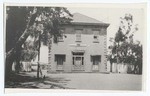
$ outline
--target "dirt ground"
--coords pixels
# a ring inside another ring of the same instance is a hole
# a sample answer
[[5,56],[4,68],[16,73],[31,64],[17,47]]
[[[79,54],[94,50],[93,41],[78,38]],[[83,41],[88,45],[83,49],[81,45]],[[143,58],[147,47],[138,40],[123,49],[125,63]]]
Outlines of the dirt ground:
[[124,74],[115,74],[109,73],[111,74],[93,73],[65,73],[49,74],[45,74],[45,78],[37,79],[36,78],[36,72],[25,72],[27,73],[22,73],[18,76],[16,80],[12,80],[8,82],[6,82],[5,87],[8,88],[32,88],[57,89],[82,89],[99,90],[136,90],[134,91],[142,90],[142,75]]

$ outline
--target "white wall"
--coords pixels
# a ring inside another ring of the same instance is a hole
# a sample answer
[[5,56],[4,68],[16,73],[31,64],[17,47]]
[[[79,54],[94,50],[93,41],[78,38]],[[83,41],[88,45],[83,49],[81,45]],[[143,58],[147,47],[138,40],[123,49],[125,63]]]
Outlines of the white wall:
[[56,44],[52,44],[51,53],[51,67],[52,71],[55,71],[56,69],[56,62],[54,60],[54,55],[57,54],[66,54],[66,62],[64,62],[64,63],[65,68],[63,69],[70,72],[71,71],[72,61],[72,54],[71,52],[75,50],[85,50],[84,59],[85,68],[87,72],[90,72],[91,70],[92,63],[90,59],[91,57],[89,56],[94,55],[101,55],[101,63],[99,68],[100,72],[106,72],[106,65],[107,63],[105,55],[107,54],[106,52],[106,48],[104,44],[105,42],[106,44],[106,36],[102,35],[104,36],[99,36],[99,43],[93,43],[94,40],[93,35],[87,34],[82,34],[81,38],[82,42],[80,42],[81,46],[79,47],[76,46],[77,42],[76,41],[76,35],[74,34],[66,34],[67,38],[64,38],[64,42],[59,42]]

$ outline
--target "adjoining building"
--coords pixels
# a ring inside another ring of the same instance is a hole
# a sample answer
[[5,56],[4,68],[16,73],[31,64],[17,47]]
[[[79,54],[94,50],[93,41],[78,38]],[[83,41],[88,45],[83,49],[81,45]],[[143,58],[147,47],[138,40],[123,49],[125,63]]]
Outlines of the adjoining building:
[[72,20],[71,24],[65,24],[61,26],[61,31],[63,35],[62,36],[58,38],[58,43],[54,43],[52,39],[52,41],[50,53],[47,46],[42,46],[41,49],[41,54],[40,58],[41,62],[48,63],[48,71],[51,72],[106,72],[107,70],[107,27],[110,25],[81,14],[79,13],[74,13],[73,16],[73,22]]

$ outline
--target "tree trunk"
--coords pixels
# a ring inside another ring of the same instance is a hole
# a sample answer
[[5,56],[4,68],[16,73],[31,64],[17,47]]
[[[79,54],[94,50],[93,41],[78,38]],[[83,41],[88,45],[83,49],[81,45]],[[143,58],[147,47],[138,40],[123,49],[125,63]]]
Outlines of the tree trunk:
[[6,59],[5,64],[6,62],[5,69],[5,78],[6,76],[5,80],[8,76],[9,78],[9,76],[12,71],[12,65],[14,61],[17,54],[16,55],[16,51],[20,50],[20,49],[22,45],[25,41],[29,35],[30,31],[29,33],[27,28],[19,39],[16,44],[16,46],[6,53],[6,57],[5,61]]
[[142,58],[139,58],[137,64],[139,71],[138,69],[138,74],[142,74],[142,60],[139,60]]
[[117,61],[116,67],[116,71],[118,74],[118,69],[119,59],[119,55],[118,50],[119,46],[119,42],[118,41],[117,52],[117,59],[116,57]]
[[39,80],[40,67],[40,53],[41,41],[41,32],[39,30],[39,42],[38,55],[38,59],[37,72],[37,77]]
[[12,65],[15,59],[16,55],[16,51],[20,50],[22,45],[26,40],[30,34],[30,31],[32,31],[31,28],[32,30],[32,25],[33,25],[37,15],[37,12],[33,13],[35,14],[32,14],[31,18],[28,22],[26,28],[23,33],[14,46],[14,48],[13,48],[9,51],[6,53],[6,55],[5,59],[6,57],[5,62],[5,79],[7,80],[10,75],[12,71]]
[[112,63],[113,65],[112,59],[110,59],[110,72],[112,72]]
[[48,58],[49,56],[48,61],[48,69],[47,67],[48,72],[51,72],[51,48],[52,40],[51,40],[52,38],[51,34],[48,33]]
[[15,71],[15,72],[19,73],[20,71],[20,64],[21,56],[20,58],[21,54],[21,48],[18,48],[20,49],[16,51],[15,62],[16,60]]
[[9,78],[11,74],[10,74],[12,71],[12,67],[15,55],[13,52],[12,55],[8,57],[6,57],[5,66],[5,81],[9,80],[8,79],[8,76]]

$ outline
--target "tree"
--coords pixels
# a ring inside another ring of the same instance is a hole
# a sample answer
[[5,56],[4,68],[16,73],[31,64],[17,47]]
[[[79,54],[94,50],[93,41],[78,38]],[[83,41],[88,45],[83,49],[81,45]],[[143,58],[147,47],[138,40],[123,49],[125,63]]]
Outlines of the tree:
[[142,52],[142,46],[138,40],[137,43],[135,43],[132,47],[132,52],[135,59],[134,60],[134,71],[132,71],[136,74],[142,74],[142,64],[143,58],[142,54],[143,50]]
[[109,50],[108,53],[108,60],[110,63],[110,72],[112,72],[112,64],[115,63],[115,55],[114,55],[116,51],[114,50],[116,50],[116,46],[114,42],[114,38],[110,38],[109,41],[109,42],[113,44],[109,45],[108,50]]
[[[135,63],[135,58],[137,54],[135,50],[136,50],[135,46],[137,44],[134,44],[133,40],[134,34],[137,30],[138,31],[137,23],[134,27],[133,18],[134,17],[130,14],[124,14],[126,15],[122,18],[121,16],[120,20],[121,19],[119,28],[116,34],[115,35],[114,42],[113,40],[113,45],[111,47],[112,54],[110,54],[114,56],[117,57],[113,59],[117,59],[116,60],[113,61],[115,62],[116,61],[117,64],[122,63],[132,64],[137,64],[137,62]],[[143,52],[140,52],[140,56],[142,53]],[[111,69],[112,71],[112,66]],[[139,45],[138,47],[140,47]],[[138,51],[140,51],[139,49]]]
[[[59,27],[60,25],[65,23],[69,23],[71,19],[68,17],[67,16],[67,15],[72,16],[68,10],[66,9],[68,8],[60,7],[17,7],[7,6],[7,11],[6,30],[6,51],[5,75],[6,79],[10,74],[12,70],[12,65],[15,59],[18,59],[13,57],[19,56],[21,54],[18,54],[19,51],[29,35],[39,36],[41,35],[36,35],[35,33],[43,35],[45,33],[46,33],[57,38],[57,37],[60,33],[59,31]],[[11,44],[11,41],[14,36],[13,33],[15,33],[16,37],[15,35],[16,39],[14,41],[13,39],[13,44]],[[14,24],[12,21],[16,22],[17,21],[18,21],[17,24],[13,25]],[[18,14],[15,13],[19,12],[18,13]],[[22,12],[23,14],[20,13]],[[17,19],[20,18],[19,20]],[[19,26],[22,25],[21,27]],[[39,33],[42,32],[44,33]],[[10,44],[10,48],[9,46]],[[18,11],[19,10],[21,11]],[[44,27],[41,27],[42,26]]]

